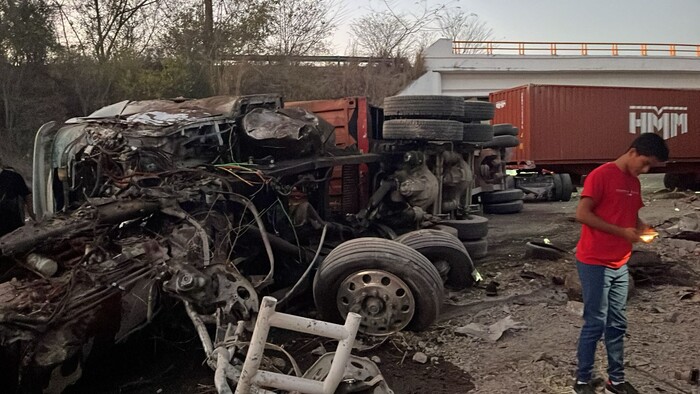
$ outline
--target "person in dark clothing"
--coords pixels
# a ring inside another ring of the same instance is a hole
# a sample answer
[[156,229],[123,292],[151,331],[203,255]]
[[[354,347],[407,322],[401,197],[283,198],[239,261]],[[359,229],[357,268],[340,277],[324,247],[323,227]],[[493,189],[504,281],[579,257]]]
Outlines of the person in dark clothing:
[[26,205],[28,214],[33,218],[33,213],[31,201],[31,194],[22,176],[10,168],[6,167],[0,162],[0,236],[7,234],[24,225],[24,209]]

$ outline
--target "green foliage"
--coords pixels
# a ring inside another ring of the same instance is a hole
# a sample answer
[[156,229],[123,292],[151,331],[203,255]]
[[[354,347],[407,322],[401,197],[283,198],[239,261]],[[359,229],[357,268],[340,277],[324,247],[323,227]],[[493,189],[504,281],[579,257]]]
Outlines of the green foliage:
[[196,96],[197,81],[188,65],[179,59],[168,58],[161,61],[146,61],[136,58],[121,60],[120,71],[116,80],[117,91],[118,96],[135,100],[159,98],[190,97]]
[[10,63],[17,65],[30,63],[35,64],[42,64],[47,58],[50,51],[56,47],[52,18],[53,10],[42,0],[0,0],[0,55]]
[[[219,58],[221,56],[256,53],[261,49],[268,34],[268,21],[273,10],[275,2],[256,0],[251,1],[229,0],[215,5],[215,9],[223,10],[215,16],[214,21],[212,43],[207,43],[207,33],[204,29],[204,14],[200,4],[195,4],[190,7],[182,9],[175,15],[162,40],[163,51],[166,55],[183,58],[189,61],[202,61]],[[207,53],[211,49],[215,53]]]

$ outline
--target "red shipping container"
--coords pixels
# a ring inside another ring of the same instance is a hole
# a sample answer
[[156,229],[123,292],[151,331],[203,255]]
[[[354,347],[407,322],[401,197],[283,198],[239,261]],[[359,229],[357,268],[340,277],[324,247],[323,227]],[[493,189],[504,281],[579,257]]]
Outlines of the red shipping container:
[[520,165],[532,162],[539,168],[560,172],[584,174],[599,164],[613,160],[626,151],[631,143],[641,132],[654,132],[664,137],[672,153],[666,171],[697,171],[700,166],[700,90],[546,85],[527,85],[492,93],[489,100],[497,106],[493,123],[510,123],[519,128],[520,146],[515,148],[510,160]]

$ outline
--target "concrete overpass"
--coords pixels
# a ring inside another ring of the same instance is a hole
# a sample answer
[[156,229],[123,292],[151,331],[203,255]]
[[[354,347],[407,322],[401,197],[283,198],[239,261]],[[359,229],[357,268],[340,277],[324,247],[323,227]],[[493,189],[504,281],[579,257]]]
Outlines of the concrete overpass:
[[475,42],[463,42],[440,39],[426,49],[424,55],[427,72],[402,91],[398,95],[415,95],[430,94],[460,96],[467,98],[486,98],[490,92],[528,84],[579,85],[700,89],[700,45],[668,44],[559,43]]

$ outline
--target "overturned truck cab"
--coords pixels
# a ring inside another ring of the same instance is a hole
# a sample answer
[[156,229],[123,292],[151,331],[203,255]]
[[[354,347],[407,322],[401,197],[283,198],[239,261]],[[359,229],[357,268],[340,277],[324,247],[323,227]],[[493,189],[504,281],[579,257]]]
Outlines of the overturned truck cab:
[[[208,366],[217,371],[217,390],[224,392],[240,378],[240,362],[231,364],[233,357],[242,360],[264,296],[275,296],[280,311],[312,292],[320,317],[337,323],[358,314],[358,331],[381,336],[404,329],[424,329],[437,319],[445,286],[464,288],[480,278],[462,241],[450,232],[426,228],[467,215],[460,203],[466,180],[464,161],[449,138],[406,134],[386,141],[372,131],[359,136],[329,123],[300,105],[285,107],[279,95],[235,96],[222,96],[193,100],[124,101],[98,110],[89,116],[45,125],[36,134],[33,181],[37,221],[0,238],[0,345],[5,369],[3,387],[30,392],[59,391],[80,377],[80,365],[95,342],[110,343],[122,341],[154,319],[165,299],[182,303],[201,340]],[[369,376],[367,380],[375,382],[374,393],[390,392],[381,379]],[[463,220],[460,232],[473,223],[479,233],[486,221]],[[438,182],[435,172],[452,174]],[[216,328],[212,339],[207,326]]]

